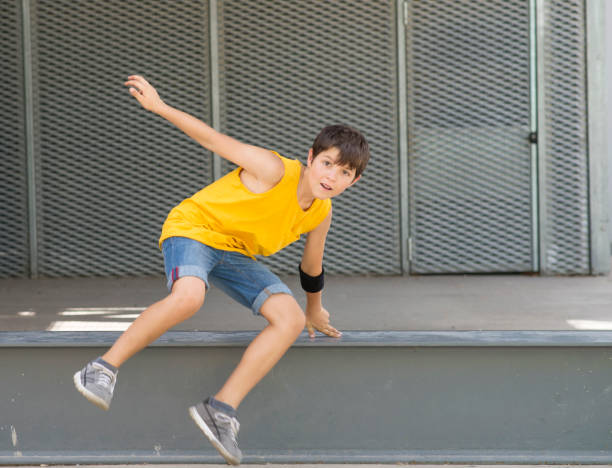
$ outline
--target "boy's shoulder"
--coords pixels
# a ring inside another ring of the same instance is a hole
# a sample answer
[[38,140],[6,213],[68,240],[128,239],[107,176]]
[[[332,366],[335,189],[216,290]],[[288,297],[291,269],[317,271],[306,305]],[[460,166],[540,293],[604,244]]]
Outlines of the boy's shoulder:
[[279,158],[285,165],[290,164],[301,164],[301,163],[298,159],[292,158],[287,157],[282,155],[278,152],[274,150],[270,151]]
[[299,175],[301,171],[303,165],[299,159],[286,157],[275,151],[272,151],[282,162],[285,168],[285,172],[284,177],[288,175],[292,176]]

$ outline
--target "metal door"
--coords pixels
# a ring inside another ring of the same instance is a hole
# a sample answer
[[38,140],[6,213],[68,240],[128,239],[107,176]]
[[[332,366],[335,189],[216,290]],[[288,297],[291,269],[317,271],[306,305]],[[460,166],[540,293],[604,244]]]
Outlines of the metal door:
[[493,0],[485,2],[438,0],[409,0],[406,4],[406,58],[410,217],[409,249],[411,273],[514,272],[533,271],[532,163],[529,136],[531,129],[530,68],[530,6],[528,0]]

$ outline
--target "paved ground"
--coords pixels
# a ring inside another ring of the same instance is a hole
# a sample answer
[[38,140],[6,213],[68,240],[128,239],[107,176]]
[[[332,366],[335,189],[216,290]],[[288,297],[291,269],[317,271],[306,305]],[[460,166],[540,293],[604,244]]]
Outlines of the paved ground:
[[[391,465],[383,464],[340,464],[336,465],[330,464],[298,464],[294,465],[280,464],[264,464],[262,465],[241,465],[251,468],[388,468],[391,466],[403,466],[411,468],[472,468],[476,466],[480,468],[575,468],[577,465],[472,465],[437,465],[395,464]],[[172,464],[155,465],[147,464],[135,464],[133,465],[95,465],[95,468],[126,468],[130,467],[153,468],[199,468],[203,467],[210,468],[226,468],[230,465],[200,464],[186,464],[182,465]],[[610,465],[580,465],[580,468],[612,468]],[[43,465],[25,466],[21,465],[10,468],[37,468],[49,465]],[[85,465],[53,465],[54,468],[67,468],[77,466],[87,466]]]
[[[398,464],[389,465],[383,464],[340,464],[336,465],[330,464],[298,464],[294,465],[280,464],[264,464],[262,465],[241,465],[251,468],[355,468],[388,468],[391,466],[403,466],[411,468],[472,468],[476,466],[480,468],[575,468],[576,465],[424,465],[408,464],[404,465]],[[200,464],[186,464],[182,465],[172,464],[135,464],[133,465],[95,465],[95,468],[126,468],[130,467],[153,468],[199,468],[203,467],[210,468],[226,468],[230,465]],[[580,468],[612,468],[610,465],[580,465]],[[18,465],[10,468],[37,468],[49,465],[40,465],[28,466]],[[67,468],[77,466],[87,466],[85,465],[53,465],[54,468]]]
[[[330,277],[325,280],[324,304],[332,316],[332,323],[341,330],[537,330],[612,329],[612,277],[546,277],[519,275],[454,275],[450,276],[382,277]],[[0,330],[120,330],[125,328],[142,309],[166,295],[165,280],[161,277],[141,277],[135,278],[11,279],[0,280]],[[212,288],[202,310],[191,319],[177,326],[174,330],[203,330],[214,331],[259,330],[265,325],[265,320],[252,316],[249,310],[233,302],[219,291]],[[297,277],[284,278],[303,304]]]

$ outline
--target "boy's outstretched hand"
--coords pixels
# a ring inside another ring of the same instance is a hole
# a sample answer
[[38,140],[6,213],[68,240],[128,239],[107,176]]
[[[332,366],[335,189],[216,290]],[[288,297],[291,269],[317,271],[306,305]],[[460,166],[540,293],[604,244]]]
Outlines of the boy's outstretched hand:
[[130,75],[124,85],[129,86],[129,91],[132,96],[136,98],[144,109],[157,113],[164,104],[154,87],[145,80],[142,76],[136,75]]
[[330,315],[328,311],[322,307],[319,309],[307,310],[306,315],[306,328],[310,338],[315,338],[315,329],[331,337],[338,338],[342,336],[342,333],[330,325],[329,321]]

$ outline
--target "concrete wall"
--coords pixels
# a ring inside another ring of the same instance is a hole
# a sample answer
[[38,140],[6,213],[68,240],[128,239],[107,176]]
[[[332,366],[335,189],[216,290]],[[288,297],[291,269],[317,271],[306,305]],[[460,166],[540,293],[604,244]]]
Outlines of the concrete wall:
[[[609,377],[612,354],[612,332],[477,332],[346,332],[341,340],[301,337],[281,361],[252,392],[239,409],[241,425],[239,441],[247,463],[406,463],[610,464],[612,460],[609,410],[612,396]],[[101,411],[82,398],[73,387],[71,374],[93,356],[99,355],[117,335],[113,333],[0,333],[0,465],[34,464],[159,463],[217,463],[221,460],[186,414],[188,406],[213,393],[229,374],[255,333],[170,332],[122,367],[110,412]]]

